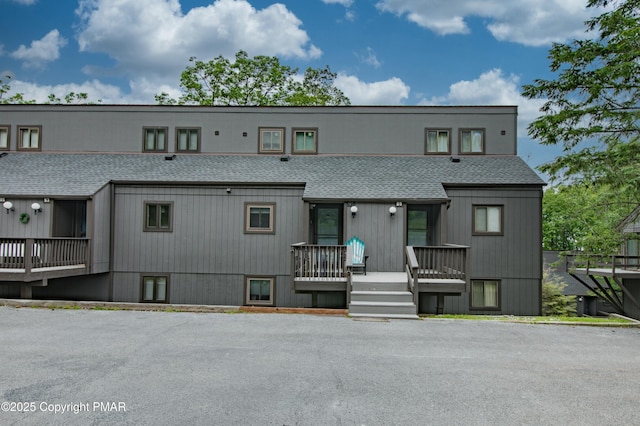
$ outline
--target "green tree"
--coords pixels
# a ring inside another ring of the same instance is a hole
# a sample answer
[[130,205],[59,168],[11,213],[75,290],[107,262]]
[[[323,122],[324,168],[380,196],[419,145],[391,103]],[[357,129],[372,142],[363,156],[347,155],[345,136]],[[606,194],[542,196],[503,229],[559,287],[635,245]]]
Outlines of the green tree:
[[234,105],[258,105],[262,106],[285,105],[349,105],[349,99],[334,84],[336,74],[331,72],[330,68],[319,69],[307,68],[301,81],[297,77],[298,69],[280,63],[278,57],[256,56],[251,59],[245,51],[239,51],[233,62],[222,56],[206,62],[198,60],[194,57],[189,59],[190,65],[181,73],[180,84],[183,93],[177,101],[164,92],[154,97],[159,104]]
[[576,296],[567,296],[563,294],[563,291],[566,286],[557,275],[545,269],[543,273],[542,290],[542,314],[545,316],[576,316]]
[[566,186],[562,185],[546,190],[543,199],[543,249],[564,251],[575,250],[583,250],[591,253],[610,254],[618,252],[622,241],[621,236],[616,227],[620,222],[634,207],[634,203],[624,199],[622,195],[606,186],[602,186],[579,184],[575,184]]
[[523,95],[531,99],[538,98],[547,100],[541,110],[544,114],[531,123],[528,129],[530,135],[544,144],[562,146],[564,154],[539,168],[554,179],[561,178],[608,184],[619,191],[630,192],[639,200],[640,174],[640,0],[588,0],[588,8],[606,7],[606,12],[586,22],[587,32],[596,35],[590,39],[573,41],[569,44],[554,44],[549,53],[550,68],[558,77],[553,80],[536,79],[533,84],[523,86]]

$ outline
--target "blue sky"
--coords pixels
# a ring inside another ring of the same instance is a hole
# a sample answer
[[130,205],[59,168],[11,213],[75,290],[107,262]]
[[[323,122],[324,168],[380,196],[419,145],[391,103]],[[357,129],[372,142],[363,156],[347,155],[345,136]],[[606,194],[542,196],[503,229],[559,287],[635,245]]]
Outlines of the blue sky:
[[283,63],[300,68],[330,66],[338,75],[336,83],[355,105],[519,105],[519,154],[534,167],[553,158],[559,150],[539,145],[526,136],[526,125],[537,116],[542,100],[528,101],[520,96],[521,86],[539,78],[550,78],[547,55],[552,42],[563,42],[585,37],[584,21],[599,11],[586,9],[586,0],[283,0],[70,0],[0,0],[0,72],[11,75],[12,90],[24,93],[26,98],[44,102],[49,93],[87,92],[92,100],[100,99],[104,103],[154,103],[154,94],[165,91],[177,98],[180,73],[193,55],[204,61],[220,55],[231,57],[241,48],[252,55],[277,55]]

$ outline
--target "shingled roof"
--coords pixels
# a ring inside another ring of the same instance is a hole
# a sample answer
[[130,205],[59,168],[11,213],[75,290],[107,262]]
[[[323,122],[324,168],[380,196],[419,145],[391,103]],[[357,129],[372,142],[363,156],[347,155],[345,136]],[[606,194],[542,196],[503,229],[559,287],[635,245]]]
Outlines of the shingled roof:
[[167,161],[164,154],[101,154],[41,153],[12,153],[0,158],[0,196],[43,196],[56,197],[93,195],[109,182],[119,182],[167,184],[208,183],[213,184],[299,184],[305,186],[304,199],[397,200],[402,199],[435,200],[448,198],[445,189],[446,185],[545,185],[539,176],[520,158],[513,156],[498,157],[478,156],[461,157],[459,162],[453,162],[447,157],[409,156],[292,156],[283,158],[269,155],[178,155],[171,161]]

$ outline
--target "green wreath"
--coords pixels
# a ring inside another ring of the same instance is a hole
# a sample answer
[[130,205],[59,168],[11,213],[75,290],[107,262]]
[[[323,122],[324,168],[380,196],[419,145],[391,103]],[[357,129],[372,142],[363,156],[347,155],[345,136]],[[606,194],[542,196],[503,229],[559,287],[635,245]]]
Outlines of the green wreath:
[[22,213],[21,215],[20,213],[19,219],[21,223],[26,224],[29,222],[30,218],[29,214],[27,213]]

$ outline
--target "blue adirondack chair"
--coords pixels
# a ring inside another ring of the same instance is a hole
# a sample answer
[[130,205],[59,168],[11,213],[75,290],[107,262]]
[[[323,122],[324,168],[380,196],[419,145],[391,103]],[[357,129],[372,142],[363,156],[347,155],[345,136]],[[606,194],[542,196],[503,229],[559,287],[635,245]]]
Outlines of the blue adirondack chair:
[[347,267],[353,270],[357,269],[363,271],[364,275],[366,275],[366,264],[368,256],[364,254],[365,252],[365,243],[354,235],[351,239],[346,242],[348,256],[347,259]]

